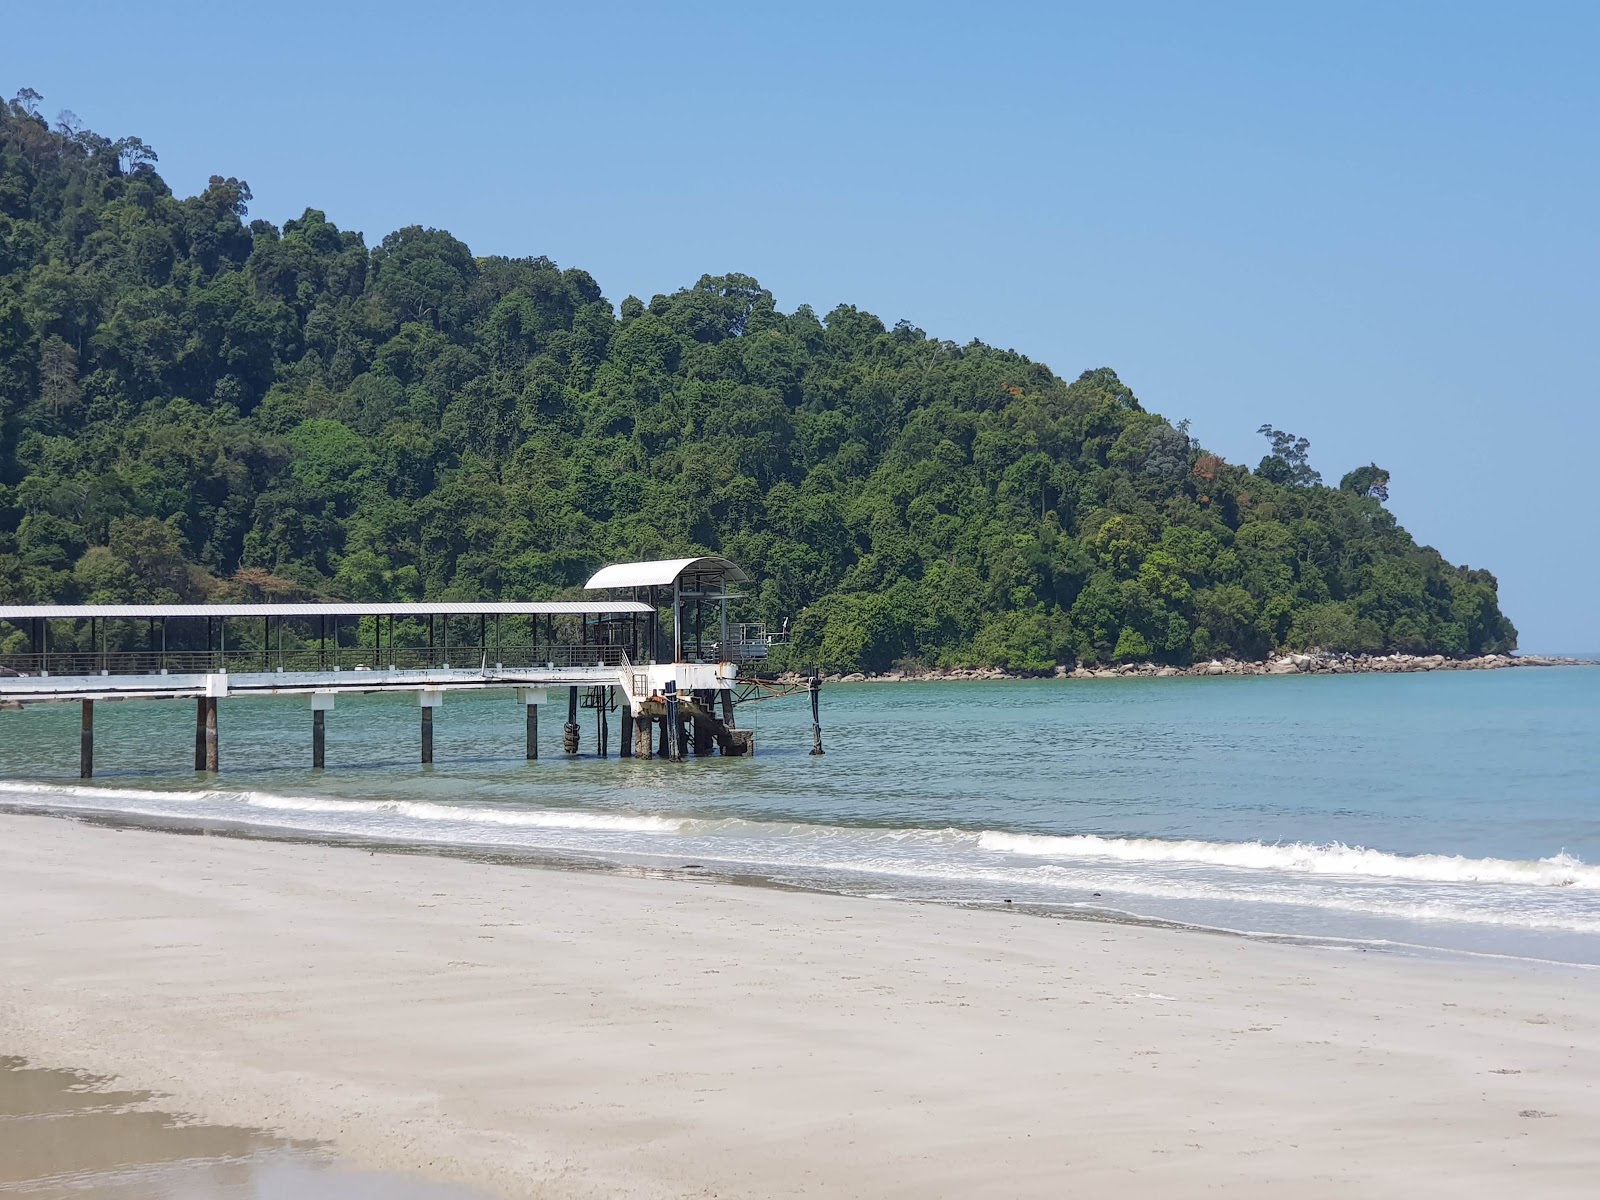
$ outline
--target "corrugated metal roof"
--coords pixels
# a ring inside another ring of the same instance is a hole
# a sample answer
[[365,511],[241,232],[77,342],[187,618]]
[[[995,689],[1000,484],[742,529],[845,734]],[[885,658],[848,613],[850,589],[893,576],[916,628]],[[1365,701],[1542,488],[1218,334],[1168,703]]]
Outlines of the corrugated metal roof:
[[548,602],[317,603],[62,605],[0,606],[0,621],[16,622],[34,619],[105,619],[218,618],[407,616],[618,615],[651,613],[650,606],[640,601],[582,601]]
[[728,580],[738,582],[746,581],[750,578],[743,570],[729,560],[714,556],[615,564],[603,568],[589,579],[585,586],[589,590],[601,589],[669,585],[691,568],[720,573]]

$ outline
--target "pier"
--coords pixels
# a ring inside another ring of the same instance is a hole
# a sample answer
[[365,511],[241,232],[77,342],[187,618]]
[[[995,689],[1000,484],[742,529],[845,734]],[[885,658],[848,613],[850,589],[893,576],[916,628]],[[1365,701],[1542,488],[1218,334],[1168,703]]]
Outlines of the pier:
[[[746,574],[726,558],[702,557],[609,565],[584,586],[593,599],[532,602],[311,603],[66,605],[0,606],[0,635],[8,625],[25,639],[26,650],[0,653],[0,709],[69,701],[80,705],[80,776],[88,780],[95,769],[96,704],[134,699],[195,703],[194,769],[216,773],[223,757],[223,702],[275,696],[302,696],[310,715],[310,755],[313,768],[326,768],[325,721],[340,699],[385,692],[414,694],[419,710],[419,761],[432,764],[435,714],[451,691],[511,690],[525,713],[527,759],[539,759],[539,709],[556,703],[564,754],[580,754],[588,723],[596,754],[610,755],[614,716],[618,756],[682,761],[689,756],[753,754],[753,733],[737,726],[736,705],[783,692],[740,676],[740,668],[764,660],[771,640],[758,627],[730,622],[729,609]],[[813,721],[816,750],[820,750],[820,727]]]

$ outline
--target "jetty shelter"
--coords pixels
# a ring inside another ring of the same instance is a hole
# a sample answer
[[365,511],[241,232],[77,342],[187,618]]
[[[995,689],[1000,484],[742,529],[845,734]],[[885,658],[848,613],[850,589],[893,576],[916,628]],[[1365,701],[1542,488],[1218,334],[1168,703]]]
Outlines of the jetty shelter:
[[733,711],[740,664],[764,657],[765,640],[729,623],[729,605],[748,576],[726,558],[699,557],[608,566],[587,581],[594,598],[556,601],[65,605],[0,606],[0,633],[20,631],[25,648],[0,654],[0,710],[40,703],[75,701],[82,705],[81,775],[92,775],[94,704],[133,699],[196,701],[195,768],[216,771],[219,758],[219,702],[256,697],[303,696],[313,715],[313,766],[324,765],[324,716],[340,697],[387,692],[414,693],[422,713],[422,762],[432,762],[432,714],[450,691],[512,689],[527,710],[528,758],[537,759],[538,708],[554,689],[567,689],[563,748],[578,752],[580,708],[595,710],[598,750],[607,753],[610,713],[621,713],[621,755],[682,757],[685,743],[700,753],[749,753],[749,731],[736,731]]

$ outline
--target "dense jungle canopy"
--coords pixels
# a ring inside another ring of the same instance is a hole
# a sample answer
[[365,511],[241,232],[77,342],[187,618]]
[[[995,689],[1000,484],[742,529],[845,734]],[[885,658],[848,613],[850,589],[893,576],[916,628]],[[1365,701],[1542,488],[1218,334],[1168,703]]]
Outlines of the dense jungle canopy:
[[1479,653],[1515,646],[1491,573],[1454,566],[1407,535],[1385,507],[1388,473],[1371,464],[1323,487],[1303,440],[1264,425],[1269,452],[1254,471],[1206,452],[1187,429],[1147,410],[1109,368],[1066,380],[1016,352],[941,340],[851,307],[783,313],[755,279],[729,274],[614,308],[588,273],[540,258],[478,257],[447,231],[410,226],[372,246],[313,209],[281,226],[247,217],[248,185],[216,176],[200,196],[174,197],[144,142],[95,135],[67,113],[51,124],[27,90],[0,110],[0,602],[190,600],[298,595],[355,599],[544,598],[568,594],[603,562],[714,551],[740,562],[757,581],[745,617],[792,625],[794,663],[872,669],[903,660],[1044,670],[1058,663],[1264,655],[1278,648]]

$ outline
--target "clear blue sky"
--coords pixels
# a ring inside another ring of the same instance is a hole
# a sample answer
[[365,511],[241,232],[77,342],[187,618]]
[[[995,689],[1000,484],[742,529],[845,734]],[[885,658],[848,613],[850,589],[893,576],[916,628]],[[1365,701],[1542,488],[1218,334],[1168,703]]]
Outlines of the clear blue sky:
[[174,188],[187,195],[216,172],[250,181],[254,215],[280,222],[313,205],[374,243],[401,224],[447,227],[479,253],[540,254],[590,270],[612,300],[676,289],[711,271],[756,275],[786,309],[849,302],[944,337],[1013,347],[1067,375],[1110,364],[1153,410],[1191,421],[1206,446],[1234,461],[1257,462],[1263,421],[1311,438],[1313,462],[1330,480],[1371,459],[1393,471],[1392,509],[1419,540],[1500,576],[1503,602],[1529,650],[1600,649],[1600,540],[1594,524],[1600,432],[1600,4],[756,4],[288,4],[12,5],[0,30],[0,89],[31,86],[105,135],[142,135]]

